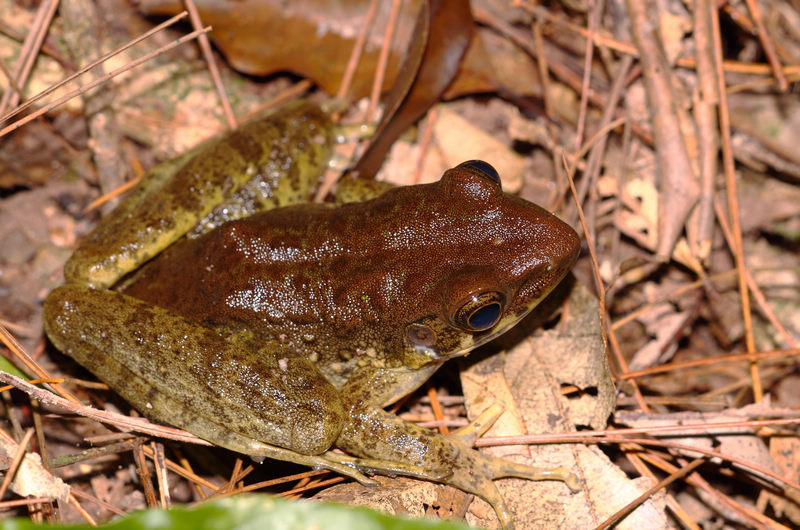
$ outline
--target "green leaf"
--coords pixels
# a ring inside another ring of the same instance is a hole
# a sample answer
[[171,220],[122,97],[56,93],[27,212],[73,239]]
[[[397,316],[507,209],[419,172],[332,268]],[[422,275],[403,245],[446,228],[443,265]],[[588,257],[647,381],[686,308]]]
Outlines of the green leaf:
[[[189,508],[181,507],[168,510],[152,509],[131,514],[100,527],[115,530],[166,529],[250,529],[279,528],[283,530],[305,530],[311,528],[345,528],[349,530],[466,530],[466,525],[449,521],[426,519],[413,519],[388,515],[365,508],[310,501],[290,501],[267,495],[243,495],[221,499]],[[0,521],[0,530],[26,530],[41,529],[43,526],[26,519]],[[89,529],[94,527],[83,525],[46,525],[50,528],[67,528],[71,530]]]
[[0,355],[0,370],[25,380],[29,379],[29,376],[23,372],[18,368],[8,359],[2,355]]

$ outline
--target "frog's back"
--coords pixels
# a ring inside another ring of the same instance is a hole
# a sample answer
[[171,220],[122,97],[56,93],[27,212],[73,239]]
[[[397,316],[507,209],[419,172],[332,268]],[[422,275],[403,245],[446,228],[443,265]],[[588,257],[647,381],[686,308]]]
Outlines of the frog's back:
[[[321,333],[339,335],[365,333],[380,341],[422,316],[441,313],[443,294],[461,271],[468,270],[491,276],[513,291],[542,291],[573,264],[578,248],[578,238],[569,226],[529,202],[501,193],[485,193],[479,189],[464,189],[444,179],[436,183],[394,189],[371,201],[334,207],[306,204],[264,212],[242,220],[231,222],[199,238],[178,243],[147,266],[125,292],[208,325],[242,327],[276,336],[287,335],[298,341]],[[538,267],[541,271],[531,282],[530,271]]]
[[[126,293],[172,310],[190,319],[215,326],[245,326],[257,331],[269,330],[289,322],[305,324],[328,320],[344,326],[356,313],[347,318],[347,295],[333,278],[352,273],[355,256],[365,257],[352,235],[354,231],[353,222],[358,216],[347,215],[348,210],[355,210],[351,204],[335,209],[323,205],[303,204],[257,214],[248,218],[227,223],[200,238],[184,240],[160,255],[143,269],[126,289]],[[359,315],[367,319],[368,307],[360,307]]]

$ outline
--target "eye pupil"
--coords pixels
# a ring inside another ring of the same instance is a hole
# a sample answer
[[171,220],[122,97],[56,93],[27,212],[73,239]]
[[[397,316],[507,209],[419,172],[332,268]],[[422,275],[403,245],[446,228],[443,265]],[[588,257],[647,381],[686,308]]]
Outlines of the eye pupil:
[[471,295],[461,302],[458,307],[450,316],[450,321],[454,326],[469,332],[477,332],[484,331],[496,325],[502,315],[505,305],[505,295],[499,291],[486,291],[479,294]]
[[497,321],[501,312],[501,308],[500,304],[496,302],[492,302],[481,307],[474,311],[468,318],[468,323],[470,327],[476,330],[483,330],[492,327]]
[[459,167],[466,168],[471,170],[488,178],[495,182],[500,182],[500,178],[496,169],[488,163],[482,160],[470,160],[459,164]]

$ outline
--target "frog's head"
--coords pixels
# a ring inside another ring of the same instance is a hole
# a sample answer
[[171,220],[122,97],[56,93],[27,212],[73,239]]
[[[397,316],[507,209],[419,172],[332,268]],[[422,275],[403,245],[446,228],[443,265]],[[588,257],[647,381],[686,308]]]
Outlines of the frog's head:
[[529,313],[564,277],[577,259],[581,241],[571,227],[537,205],[503,192],[497,171],[485,161],[471,160],[447,171],[438,183],[433,184],[425,204],[427,222],[430,227],[448,225],[442,238],[437,230],[430,232],[435,242],[436,255],[429,268],[439,270],[437,279],[428,283],[428,295],[420,296],[436,310],[414,319],[405,326],[404,339],[407,357],[414,358],[421,364],[462,355],[504,333]]

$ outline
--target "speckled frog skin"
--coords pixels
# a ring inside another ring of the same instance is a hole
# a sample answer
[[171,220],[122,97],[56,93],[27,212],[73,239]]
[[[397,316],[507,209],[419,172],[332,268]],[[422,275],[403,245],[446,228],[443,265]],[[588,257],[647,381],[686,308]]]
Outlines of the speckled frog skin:
[[561,480],[575,488],[575,476],[562,469],[538,469],[482,455],[469,447],[477,434],[470,428],[446,437],[407,422],[382,409],[417,388],[448,358],[463,355],[513,326],[561,280],[577,258],[580,240],[570,227],[536,205],[503,192],[497,171],[483,161],[469,161],[447,171],[437,183],[395,188],[369,200],[335,206],[304,203],[329,155],[334,130],[327,115],[315,105],[300,101],[209,144],[155,172],[86,238],[65,267],[66,284],[50,293],[44,304],[46,332],[55,346],[78,361],[147,416],[183,428],[215,444],[256,457],[271,457],[331,469],[370,483],[364,472],[402,474],[448,483],[490,501],[506,528],[514,523],[492,480],[508,476]]

